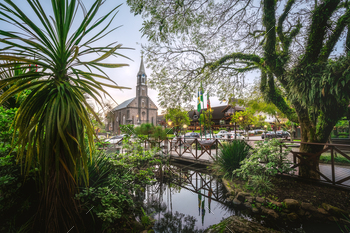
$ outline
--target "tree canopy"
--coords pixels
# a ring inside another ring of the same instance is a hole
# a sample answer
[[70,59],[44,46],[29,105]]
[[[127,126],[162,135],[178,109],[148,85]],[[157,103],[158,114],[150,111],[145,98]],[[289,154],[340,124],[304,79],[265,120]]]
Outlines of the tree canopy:
[[170,127],[173,127],[174,131],[176,135],[177,136],[179,132],[183,127],[184,125],[188,125],[190,124],[190,120],[187,111],[180,107],[175,107],[177,108],[170,108],[166,110],[165,119],[169,122],[170,120],[171,124]]
[[[298,117],[304,114],[304,118],[312,117],[304,123],[316,127],[315,122],[317,118],[331,126],[344,113],[346,104],[349,102],[350,82],[348,66],[350,62],[346,47],[350,47],[350,33],[345,33],[349,23],[350,12],[348,2],[339,0],[329,0],[308,2],[293,0],[284,1],[266,0],[261,2],[249,0],[239,1],[235,0],[227,1],[187,0],[179,1],[171,0],[165,1],[153,0],[144,1],[127,0],[134,14],[140,14],[145,18],[142,31],[151,42],[145,48],[148,61],[153,71],[150,83],[160,91],[161,104],[171,104],[180,100],[189,101],[195,97],[195,89],[202,80],[204,87],[216,87],[219,97],[228,93],[233,93],[244,85],[244,76],[246,72],[257,70],[261,75],[261,89],[266,99],[271,102],[292,121],[298,122]],[[336,57],[331,56],[338,41],[344,44],[344,51]],[[328,136],[329,128],[326,133],[315,132],[308,137],[322,141]],[[327,114],[335,111],[340,113],[330,119]],[[341,40],[346,36],[345,43]]]
[[[300,123],[303,142],[326,142],[334,125],[346,113],[350,98],[350,32],[349,28],[350,12],[348,0],[316,0],[312,1],[290,0],[264,0],[260,1],[246,0],[180,0],[127,0],[134,14],[141,14],[145,19],[142,31],[152,43],[145,47],[148,62],[153,70],[151,84],[160,90],[161,104],[192,100],[195,96],[194,91],[201,81],[206,88],[214,86],[219,97],[228,93],[233,94],[243,87],[246,73],[254,70],[260,73],[260,89],[266,100],[274,104],[289,120]],[[311,152],[321,148],[303,144],[300,148],[302,152]]]

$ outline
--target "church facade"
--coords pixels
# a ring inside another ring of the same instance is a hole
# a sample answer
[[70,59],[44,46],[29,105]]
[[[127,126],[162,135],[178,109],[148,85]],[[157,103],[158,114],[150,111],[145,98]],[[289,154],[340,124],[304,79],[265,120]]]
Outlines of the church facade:
[[128,124],[139,125],[143,123],[151,123],[156,125],[156,122],[158,109],[155,103],[148,97],[147,76],[145,72],[144,64],[142,55],[141,60],[140,68],[137,76],[136,97],[129,99],[118,105],[118,106],[111,110],[110,115],[108,122],[107,129],[116,133],[120,133],[120,126]]

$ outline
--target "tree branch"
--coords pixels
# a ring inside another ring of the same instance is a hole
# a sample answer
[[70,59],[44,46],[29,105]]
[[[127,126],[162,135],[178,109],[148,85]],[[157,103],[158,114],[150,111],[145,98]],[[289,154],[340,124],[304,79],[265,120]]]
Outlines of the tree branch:
[[275,50],[276,42],[276,36],[275,27],[276,23],[275,14],[276,1],[274,0],[264,0],[263,13],[263,23],[266,29],[266,42],[264,48],[264,56],[266,60],[266,64],[269,66],[270,70],[275,70],[276,64],[276,48]]
[[350,15],[350,10],[347,10],[345,14],[339,18],[335,29],[334,29],[332,34],[324,46],[321,51],[321,56],[320,54],[319,60],[320,62],[324,62],[328,60],[329,56],[333,50],[335,48],[334,47],[338,41],[341,34],[349,23]]
[[322,4],[316,7],[312,16],[312,22],[309,33],[305,55],[304,56],[300,63],[301,66],[305,66],[309,64],[313,63],[317,61],[323,46],[324,37],[326,33],[327,27],[327,23],[330,18],[336,9],[340,1],[341,0],[325,0]]
[[282,43],[283,47],[285,46],[285,37],[283,33],[283,30],[282,26],[284,21],[288,15],[289,12],[292,6],[295,2],[295,0],[289,0],[286,5],[284,11],[280,17],[279,17],[277,29],[277,33],[279,38]]
[[282,96],[280,91],[279,89],[275,87],[274,82],[273,74],[269,72],[267,76],[266,71],[262,71],[261,84],[260,89],[261,91],[264,95],[267,101],[273,103],[282,113],[286,115],[289,120],[294,122],[298,122],[298,118],[296,113],[295,110],[290,107]]
[[262,60],[258,55],[252,54],[235,53],[231,53],[233,54],[223,56],[223,57],[218,60],[214,62],[205,64],[203,68],[209,67],[211,70],[215,70],[216,69],[228,61],[232,60],[235,62],[236,59],[240,59],[240,60],[253,62],[256,66],[261,66],[261,64],[260,64]]

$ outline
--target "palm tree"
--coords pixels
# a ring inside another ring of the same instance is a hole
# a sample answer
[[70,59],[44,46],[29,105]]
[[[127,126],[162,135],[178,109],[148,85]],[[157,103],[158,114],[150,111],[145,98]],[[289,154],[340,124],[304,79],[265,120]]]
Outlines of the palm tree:
[[[5,3],[0,3],[0,18],[2,25],[6,23],[18,27],[19,31],[8,31],[0,30],[0,44],[4,45],[0,51],[0,68],[14,71],[35,66],[37,69],[24,73],[17,72],[14,76],[5,78],[0,80],[0,90],[4,91],[0,98],[0,104],[25,90],[32,90],[19,107],[15,120],[14,126],[18,133],[18,159],[24,163],[23,169],[27,174],[32,167],[37,167],[41,190],[41,200],[36,220],[45,226],[44,232],[66,232],[74,226],[77,218],[78,207],[73,198],[77,187],[83,180],[88,181],[87,161],[91,158],[94,130],[88,115],[90,111],[98,118],[82,94],[86,93],[100,103],[101,93],[105,92],[104,87],[122,88],[112,81],[101,68],[116,68],[126,66],[126,64],[113,64],[100,62],[111,56],[119,56],[127,58],[117,52],[121,49],[127,49],[115,43],[104,46],[94,46],[94,43],[116,29],[109,27],[117,12],[119,5],[112,9],[104,16],[94,21],[97,13],[104,1],[100,0],[95,0],[88,11],[78,0],[50,0],[54,16],[47,15],[39,0],[27,0],[35,19],[30,18],[12,0],[4,0]],[[81,5],[84,16],[78,23],[78,28],[72,32],[73,21]],[[84,57],[92,54],[100,54],[95,60],[83,61]],[[84,150],[87,145],[90,149],[90,153]],[[101,81],[108,80],[110,84]],[[100,31],[95,31],[102,26]]]

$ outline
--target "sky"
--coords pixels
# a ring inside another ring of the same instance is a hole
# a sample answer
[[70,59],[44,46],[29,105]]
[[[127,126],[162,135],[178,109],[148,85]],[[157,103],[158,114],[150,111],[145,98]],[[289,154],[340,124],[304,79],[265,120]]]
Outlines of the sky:
[[[102,62],[111,63],[126,63],[130,66],[113,69],[104,69],[111,79],[115,81],[119,86],[130,87],[130,90],[121,90],[109,88],[105,88],[118,104],[120,104],[126,100],[136,96],[136,76],[140,67],[141,57],[141,44],[146,44],[147,40],[146,37],[142,37],[140,30],[142,27],[142,20],[141,16],[135,16],[130,12],[130,8],[125,1],[117,0],[112,1],[108,0],[102,7],[98,15],[99,17],[105,15],[113,8],[121,4],[122,4],[119,8],[119,12],[114,19],[111,27],[119,27],[119,28],[101,40],[93,44],[96,46],[102,46],[116,41],[124,47],[133,48],[129,50],[121,50],[120,53],[130,58],[132,60],[128,60],[122,57],[116,58],[112,57],[105,60]],[[26,2],[22,0],[13,0],[22,11],[26,13],[29,18],[39,23],[34,13]],[[149,97],[158,105],[158,92],[149,88],[148,93]],[[53,16],[51,9],[51,1],[45,1],[40,1],[47,13]],[[211,102],[212,106],[224,105],[217,98],[211,97]],[[14,30],[12,26],[1,24],[1,30]],[[88,10],[89,6],[93,3],[93,0],[84,0],[83,3]],[[83,16],[81,10],[78,10],[81,12],[77,14],[75,21],[79,22]],[[151,71],[145,62],[146,73],[150,79]],[[74,29],[77,24],[73,24],[72,29]],[[159,108],[159,115],[163,109]],[[193,100],[193,106],[197,103]],[[2,4],[5,0],[0,0]],[[96,57],[91,57],[91,59],[98,58]],[[116,106],[118,105],[112,102]]]
[[[141,44],[147,44],[147,39],[142,37],[140,30],[142,27],[142,20],[141,16],[135,16],[131,13],[129,7],[124,0],[107,0],[98,14],[102,16],[108,13],[108,11],[120,4],[122,4],[119,8],[119,12],[116,16],[112,24],[113,27],[121,26],[119,28],[101,40],[95,43],[95,46],[102,46],[116,41],[126,47],[133,48],[129,50],[122,50],[121,53],[132,60],[128,60],[122,57],[116,58],[112,57],[103,61],[107,63],[128,63],[130,66],[114,69],[105,69],[105,72],[120,86],[130,87],[130,90],[120,90],[109,88],[105,88],[108,92],[115,100],[119,104],[128,99],[135,97],[136,93],[136,76],[140,67],[141,55]],[[14,0],[30,18],[35,18],[33,13],[27,5],[26,1],[20,0]],[[158,105],[158,92],[149,88],[148,96]],[[222,103],[215,97],[211,97],[210,101],[212,106],[224,105],[226,103]],[[54,15],[50,11],[51,1],[46,1],[41,2],[50,15]],[[88,8],[93,2],[93,0],[83,0],[85,7]],[[248,80],[252,80],[259,75],[256,73],[248,74]],[[147,64],[145,62],[146,73],[149,79],[152,71],[147,68]],[[76,21],[80,21],[82,16],[81,9],[76,18]],[[0,27],[4,30],[9,29],[8,25],[3,25]],[[194,98],[193,104],[195,107],[196,101]],[[159,108],[159,115],[163,109]],[[5,0],[0,0],[3,4]],[[115,102],[113,106],[117,106]],[[93,59],[97,57],[90,57]]]

